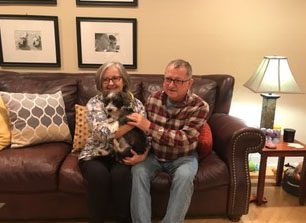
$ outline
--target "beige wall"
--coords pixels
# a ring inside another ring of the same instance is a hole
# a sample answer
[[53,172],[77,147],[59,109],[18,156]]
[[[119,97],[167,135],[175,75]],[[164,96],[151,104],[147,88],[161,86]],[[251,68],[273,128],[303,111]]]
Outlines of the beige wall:
[[[231,114],[241,117],[251,125],[258,125],[260,117],[261,105],[261,97],[242,86],[257,68],[263,56],[268,55],[280,55],[287,56],[293,73],[303,89],[306,89],[305,63],[306,51],[306,1],[302,0],[269,0],[231,0],[139,0],[139,6],[134,8],[122,7],[77,7],[74,0],[58,0],[57,6],[32,6],[18,5],[10,6],[4,5],[0,6],[0,14],[54,15],[59,17],[61,56],[62,68],[45,68],[39,70],[71,72],[81,71],[77,65],[77,58],[75,16],[94,17],[133,17],[138,19],[138,69],[129,71],[136,73],[162,73],[165,65],[171,59],[180,57],[188,60],[192,63],[195,74],[221,73],[232,74],[236,79],[236,84]],[[281,95],[277,102],[276,123],[284,127],[289,127],[297,129],[297,138],[306,142],[306,132],[304,128],[306,124],[306,95]],[[20,70],[24,71],[30,69],[5,68],[9,70]],[[95,69],[82,69],[82,71],[92,71]],[[33,72],[39,68],[32,68]]]

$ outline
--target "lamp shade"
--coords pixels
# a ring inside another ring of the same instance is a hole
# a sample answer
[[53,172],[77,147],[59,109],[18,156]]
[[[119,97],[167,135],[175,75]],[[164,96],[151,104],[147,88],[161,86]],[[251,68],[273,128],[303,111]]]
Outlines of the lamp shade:
[[256,93],[302,93],[296,82],[290,70],[287,58],[282,56],[265,56],[256,71],[251,77],[244,85],[246,87]]

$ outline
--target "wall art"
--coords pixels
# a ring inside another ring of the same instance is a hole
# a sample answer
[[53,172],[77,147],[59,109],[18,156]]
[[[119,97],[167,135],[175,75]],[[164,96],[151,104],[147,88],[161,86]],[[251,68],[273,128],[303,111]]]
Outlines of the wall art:
[[137,6],[138,4],[138,0],[76,0],[76,4],[79,5],[95,5],[112,6]]
[[114,61],[121,62],[126,68],[135,69],[137,68],[137,20],[134,18],[94,18],[78,17],[76,18],[78,57],[78,63],[79,67],[98,67],[102,64],[108,61]]
[[57,4],[57,0],[0,0],[0,4]]
[[23,66],[30,67],[35,66],[56,67],[60,67],[60,50],[59,41],[58,18],[54,16],[23,15],[22,15],[0,15],[0,66]]

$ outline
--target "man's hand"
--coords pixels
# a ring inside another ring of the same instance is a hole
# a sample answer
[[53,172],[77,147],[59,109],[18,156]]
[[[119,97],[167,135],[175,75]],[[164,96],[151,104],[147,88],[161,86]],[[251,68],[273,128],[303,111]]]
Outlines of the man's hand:
[[127,165],[134,165],[145,160],[148,154],[149,150],[148,148],[143,154],[138,154],[133,150],[131,150],[131,153],[134,155],[131,157],[127,157],[123,159],[123,163]]
[[151,122],[143,116],[141,114],[137,113],[133,113],[127,116],[127,118],[131,120],[131,121],[127,123],[127,124],[137,127],[146,133],[146,131],[147,133],[151,124]]

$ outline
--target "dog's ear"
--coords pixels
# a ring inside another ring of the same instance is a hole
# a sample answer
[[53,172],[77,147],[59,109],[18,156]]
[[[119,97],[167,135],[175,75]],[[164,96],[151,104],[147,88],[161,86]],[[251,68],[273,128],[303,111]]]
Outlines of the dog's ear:
[[108,92],[104,92],[102,93],[101,93],[103,97],[104,100],[108,95]]
[[126,107],[130,105],[131,103],[131,99],[128,93],[124,92],[121,92],[121,98],[122,96],[124,106],[126,106]]
[[105,106],[108,104],[110,99],[109,100],[108,94],[109,93],[106,92],[102,93],[103,97],[102,100]]

